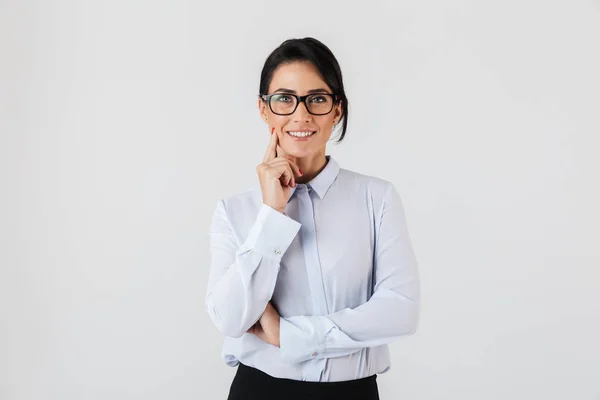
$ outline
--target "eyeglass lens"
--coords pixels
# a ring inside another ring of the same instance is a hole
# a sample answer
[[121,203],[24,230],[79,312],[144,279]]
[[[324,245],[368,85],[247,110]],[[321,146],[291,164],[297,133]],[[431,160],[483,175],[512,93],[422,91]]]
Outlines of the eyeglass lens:
[[[323,94],[314,94],[306,98],[305,103],[310,114],[327,114],[333,109],[333,100],[331,95]],[[292,114],[296,109],[298,100],[293,96],[285,94],[274,94],[270,99],[270,106],[273,112],[277,114]]]

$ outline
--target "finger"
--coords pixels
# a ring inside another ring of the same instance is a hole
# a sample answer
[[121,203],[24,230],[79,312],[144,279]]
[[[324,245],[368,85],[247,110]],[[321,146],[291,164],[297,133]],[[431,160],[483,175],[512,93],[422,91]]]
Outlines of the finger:
[[272,128],[271,133],[270,140],[262,162],[266,162],[276,158],[277,154],[276,155],[276,150],[278,142],[278,138],[276,133],[274,131],[275,128]]
[[291,181],[292,173],[291,175],[289,167],[285,166],[283,167],[284,169],[282,174],[280,177],[280,181],[283,186],[289,186]]
[[291,182],[293,186],[291,187],[295,187],[296,183],[296,177],[299,177],[303,175],[300,172],[299,167],[293,162],[286,159],[286,166],[291,176]]
[[291,187],[295,187],[296,186],[295,175],[292,168],[290,167],[291,184],[290,188]]
[[[282,156],[278,156],[278,158],[284,158],[290,165],[293,171],[295,176],[302,176],[302,175],[301,171],[296,163],[296,158],[291,156],[287,156],[286,155]],[[278,151],[278,154],[284,154],[284,152],[282,151]],[[277,144],[277,149],[281,149],[282,148],[278,145]]]
[[273,176],[275,175],[280,181],[283,186],[289,186],[296,185],[296,180],[294,170],[291,166],[289,160],[283,157],[279,157],[269,161],[263,164],[268,166],[269,175]]
[[293,170],[290,165],[290,163],[286,158],[280,157],[267,162],[267,165],[277,174],[279,179],[283,185],[289,185],[290,183],[295,184],[295,179]]
[[279,144],[279,141],[276,146],[276,151],[277,157],[287,158],[286,157],[285,153],[282,148]]
[[289,164],[293,171],[295,175],[299,177],[303,175],[300,169],[296,163],[291,161],[289,161]]
[[278,158],[284,158],[289,161],[292,165],[294,170],[294,172],[298,173],[301,175],[300,171],[296,163],[297,159],[296,157],[285,154],[285,153],[281,147],[278,142],[277,146],[277,150]]
[[274,160],[277,160],[271,162],[283,162],[288,166],[293,177],[293,184],[297,183],[296,182],[296,177],[300,177],[303,175],[298,165],[288,159],[283,157],[280,157]]
[[283,173],[284,181],[285,185],[291,187],[296,184],[296,180],[294,178],[294,173],[293,173],[291,168],[290,168],[289,164],[285,164]]

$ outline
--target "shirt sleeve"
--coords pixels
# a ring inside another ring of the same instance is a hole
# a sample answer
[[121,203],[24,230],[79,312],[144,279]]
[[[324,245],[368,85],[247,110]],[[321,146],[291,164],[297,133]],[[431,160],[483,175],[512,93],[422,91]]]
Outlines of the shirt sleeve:
[[257,321],[264,311],[273,294],[280,266],[281,260],[300,228],[300,223],[268,206],[263,203],[245,241],[239,244],[231,228],[223,199],[217,202],[213,216],[210,231],[210,242],[211,262],[205,304],[208,313],[216,327],[226,336],[240,337]]
[[280,351],[283,360],[292,363],[296,363],[312,359],[340,357],[348,355],[367,347],[373,347],[385,344],[401,337],[411,335],[417,330],[420,310],[420,288],[418,266],[409,235],[402,201],[393,184],[389,183],[384,199],[375,245],[374,270],[374,293],[367,302],[353,309],[347,308],[325,316],[296,316],[280,319]]

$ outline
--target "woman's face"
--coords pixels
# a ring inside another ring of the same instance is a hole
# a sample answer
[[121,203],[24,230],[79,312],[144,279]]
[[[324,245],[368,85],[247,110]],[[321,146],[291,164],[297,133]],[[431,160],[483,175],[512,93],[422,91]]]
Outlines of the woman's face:
[[[299,103],[293,114],[287,115],[278,115],[272,112],[267,103],[259,98],[258,105],[262,118],[269,124],[269,132],[273,127],[279,139],[279,145],[287,155],[300,158],[314,156],[321,153],[325,156],[326,145],[331,135],[334,125],[341,118],[341,102],[335,103],[331,112],[325,115],[313,115],[308,112],[304,103]],[[312,93],[333,93],[324,81],[315,67],[310,62],[294,62],[281,65],[274,72],[267,94],[280,93],[289,93],[302,96]],[[289,132],[313,132],[309,137],[294,137]],[[324,100],[317,97],[312,101],[316,104]],[[282,102],[290,101],[290,97],[283,97]]]

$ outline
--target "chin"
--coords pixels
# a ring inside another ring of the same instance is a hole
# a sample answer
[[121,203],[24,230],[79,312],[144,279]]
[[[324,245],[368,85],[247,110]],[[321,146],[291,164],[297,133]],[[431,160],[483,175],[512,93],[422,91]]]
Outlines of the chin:
[[320,137],[315,137],[316,140],[309,142],[296,142],[292,140],[280,141],[280,144],[279,144],[286,154],[297,158],[301,158],[310,157],[318,153],[326,146],[327,142],[323,142],[323,139]]
[[296,147],[288,148],[291,146],[286,146],[288,147],[282,147],[286,154],[298,158],[303,158],[309,156],[310,156],[315,153],[315,151],[311,149],[300,149]]

